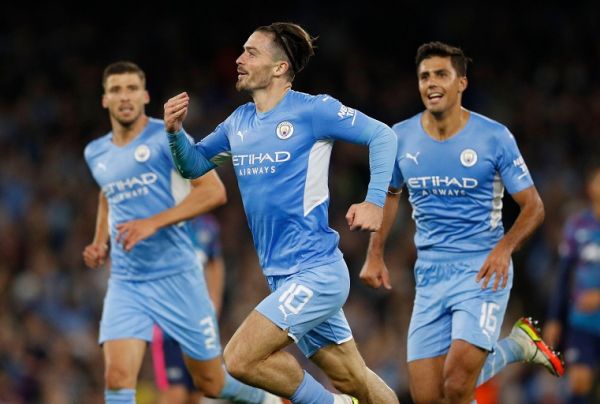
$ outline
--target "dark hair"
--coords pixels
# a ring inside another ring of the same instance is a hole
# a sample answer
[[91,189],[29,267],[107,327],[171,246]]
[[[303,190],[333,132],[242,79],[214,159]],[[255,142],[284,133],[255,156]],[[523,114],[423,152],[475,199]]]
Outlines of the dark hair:
[[312,37],[300,26],[296,24],[288,22],[277,22],[270,25],[258,27],[255,31],[273,33],[275,42],[279,46],[288,60],[291,68],[290,73],[290,78],[293,79],[296,74],[304,69],[310,59],[314,54],[315,45],[312,43],[317,39]]
[[107,66],[104,70],[102,80],[102,84],[105,88],[106,82],[109,76],[114,75],[129,73],[134,73],[138,75],[145,86],[146,79],[144,71],[136,64],[132,62],[128,61],[118,61]]
[[466,76],[467,72],[467,65],[473,61],[463,53],[462,49],[438,41],[426,43],[420,46],[417,51],[415,60],[417,69],[423,60],[434,56],[446,57],[450,57],[452,65],[459,76]]

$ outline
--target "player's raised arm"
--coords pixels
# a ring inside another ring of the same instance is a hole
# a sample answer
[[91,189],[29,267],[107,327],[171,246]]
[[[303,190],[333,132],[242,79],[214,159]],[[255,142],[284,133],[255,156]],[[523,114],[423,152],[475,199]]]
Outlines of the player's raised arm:
[[184,178],[193,179],[197,178],[214,168],[230,156],[226,125],[224,123],[218,126],[214,132],[204,138],[203,141],[194,145],[186,134],[182,127],[182,123],[187,113],[190,100],[188,95],[184,92],[168,100],[164,105],[164,114],[165,128],[167,135],[172,156],[176,167],[179,172]]
[[164,116],[165,128],[168,133],[174,134],[178,132],[182,129],[183,122],[187,114],[190,99],[186,92],[183,92],[169,99],[164,105]]

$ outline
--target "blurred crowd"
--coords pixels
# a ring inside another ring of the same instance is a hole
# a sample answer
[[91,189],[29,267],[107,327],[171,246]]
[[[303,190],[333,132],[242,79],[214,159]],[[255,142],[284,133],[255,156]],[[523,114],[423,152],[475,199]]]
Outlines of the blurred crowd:
[[[463,105],[507,125],[514,134],[548,211],[544,225],[515,257],[515,281],[502,336],[522,313],[543,319],[552,291],[559,237],[566,216],[584,205],[582,168],[600,155],[598,123],[600,119],[600,78],[595,69],[600,61],[600,43],[597,39],[598,10],[591,5],[532,7],[513,12],[498,5],[461,7],[454,4],[423,11],[414,4],[395,16],[373,5],[356,7],[349,2],[320,5],[316,1],[247,11],[221,5],[210,16],[201,4],[170,12],[145,10],[134,7],[58,10],[49,4],[32,10],[14,6],[0,17],[0,235],[0,403],[101,403],[103,398],[103,369],[101,351],[96,342],[108,271],[85,269],[80,253],[93,237],[98,190],[82,158],[85,144],[110,130],[107,112],[101,108],[101,73],[105,65],[120,59],[134,60],[146,71],[151,99],[147,114],[161,118],[164,100],[184,89],[191,94],[192,108],[185,129],[199,140],[248,98],[234,91],[235,61],[245,40],[255,27],[283,19],[300,23],[318,38],[317,56],[297,78],[294,88],[311,93],[326,93],[391,125],[420,111],[414,64],[415,49],[424,41],[441,40],[461,47],[475,60],[468,73],[469,83]],[[349,231],[343,217],[349,205],[364,198],[368,177],[367,149],[339,143],[334,148],[330,172],[330,223],[341,235],[341,247],[351,271],[352,287],[345,311],[367,364],[394,388],[404,402],[409,402],[405,360],[407,327],[413,300],[414,228],[405,196],[386,251],[393,282],[393,291],[372,290],[360,284],[358,273],[363,263],[368,235]],[[218,169],[228,189],[229,203],[215,212],[220,221],[227,280],[221,330],[224,343],[267,291],[248,230],[232,168],[226,166]],[[507,403],[560,403],[565,394],[565,382],[555,380],[542,369],[513,364],[488,386],[490,396]],[[146,363],[140,380],[138,403],[153,403],[152,375]],[[519,210],[509,197],[505,197],[504,224],[509,227]]]

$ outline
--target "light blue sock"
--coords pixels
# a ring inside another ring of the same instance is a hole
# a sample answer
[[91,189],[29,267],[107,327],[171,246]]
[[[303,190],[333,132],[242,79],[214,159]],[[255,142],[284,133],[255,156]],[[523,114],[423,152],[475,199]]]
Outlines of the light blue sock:
[[219,394],[219,398],[228,399],[237,402],[253,404],[261,404],[265,395],[264,391],[254,387],[252,387],[242,383],[225,372],[225,382],[223,388]]
[[327,390],[308,373],[305,370],[303,379],[296,392],[289,398],[293,404],[333,404],[334,400],[333,394]]
[[105,389],[104,393],[105,399],[105,404],[135,404],[136,400],[135,399],[135,393],[136,393],[135,389],[121,389],[115,390]]
[[504,338],[496,343],[493,351],[488,355],[480,374],[477,382],[477,386],[480,386],[497,374],[507,365],[514,362],[521,361],[523,353],[521,347],[513,340],[509,338]]

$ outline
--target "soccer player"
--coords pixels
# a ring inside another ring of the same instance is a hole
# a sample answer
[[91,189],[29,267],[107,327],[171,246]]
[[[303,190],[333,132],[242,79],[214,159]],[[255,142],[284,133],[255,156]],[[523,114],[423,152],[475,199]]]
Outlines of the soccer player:
[[191,182],[182,178],[175,170],[164,133],[164,122],[145,115],[145,105],[150,101],[145,86],[145,73],[132,62],[118,62],[107,66],[104,72],[102,105],[109,113],[112,131],[86,145],[84,156],[93,176],[100,188],[95,234],[92,243],[83,250],[85,264],[95,269],[106,261],[110,241],[111,272],[100,325],[99,341],[103,348],[105,364],[106,403],[134,403],[137,378],[147,344],[152,338],[153,323],[157,324],[179,342],[196,386],[208,396],[236,399],[242,402],[257,403],[276,399],[272,395],[240,383],[223,371],[219,338],[215,315],[192,244],[186,220],[214,208],[226,202],[225,188],[214,171]]
[[[185,92],[171,98],[165,105],[165,124],[176,165],[185,178],[196,178],[230,157],[233,163],[249,225],[262,269],[272,292],[249,315],[226,346],[224,356],[227,369],[234,377],[300,404],[311,403],[326,404],[352,402],[351,395],[363,403],[394,403],[399,401],[392,390],[366,366],[356,346],[342,308],[349,292],[349,273],[338,246],[339,236],[328,224],[328,165],[333,142],[341,140],[369,146],[371,177],[365,201],[351,206],[346,217],[351,230],[373,231],[379,228],[386,191],[394,160],[396,141],[393,131],[388,126],[344,105],[329,95],[310,95],[292,90],[292,82],[314,53],[312,37],[300,26],[290,23],[274,23],[256,29],[247,40],[237,61],[237,90],[247,92],[253,101],[239,107],[209,135],[193,146],[187,139],[181,127],[191,101]],[[301,368],[291,354],[282,350],[292,342],[327,374],[341,394],[333,395]]]
[[[160,392],[159,403],[166,404],[173,404],[198,403],[203,394],[194,387],[193,380],[185,365],[180,345],[176,340],[155,325],[152,346],[152,355],[155,373],[156,384]],[[219,237],[219,225],[215,217],[209,213],[194,218],[189,221],[192,239],[196,254],[203,270],[209,295],[218,317],[222,303],[225,269]]]
[[586,183],[590,207],[571,216],[565,226],[563,239],[560,248],[559,274],[557,278],[555,290],[550,301],[549,319],[544,328],[544,336],[547,341],[556,346],[562,338],[565,343],[566,360],[568,364],[568,373],[570,395],[569,404],[586,403],[594,384],[594,378],[600,364],[600,166],[595,166],[589,173]]
[[[421,45],[416,56],[418,87],[426,111],[393,126],[398,138],[398,147],[393,175],[384,210],[382,229],[371,235],[366,262],[361,271],[361,279],[373,287],[390,287],[388,271],[383,260],[384,243],[397,212],[400,189],[406,185],[417,229],[415,237],[417,256],[414,272],[416,280],[416,295],[408,335],[408,366],[411,395],[416,403],[442,402],[457,403],[471,402],[476,384],[488,379],[509,362],[527,360],[543,363],[554,373],[562,373],[561,361],[545,345],[529,319],[520,319],[512,330],[510,337],[496,344],[508,300],[513,277],[511,255],[542,222],[544,215],[543,205],[513,136],[505,126],[462,107],[461,98],[467,87],[466,69],[468,60],[460,49],[438,42]],[[505,235],[502,223],[502,198],[505,186],[520,207],[520,212],[512,228]]]

